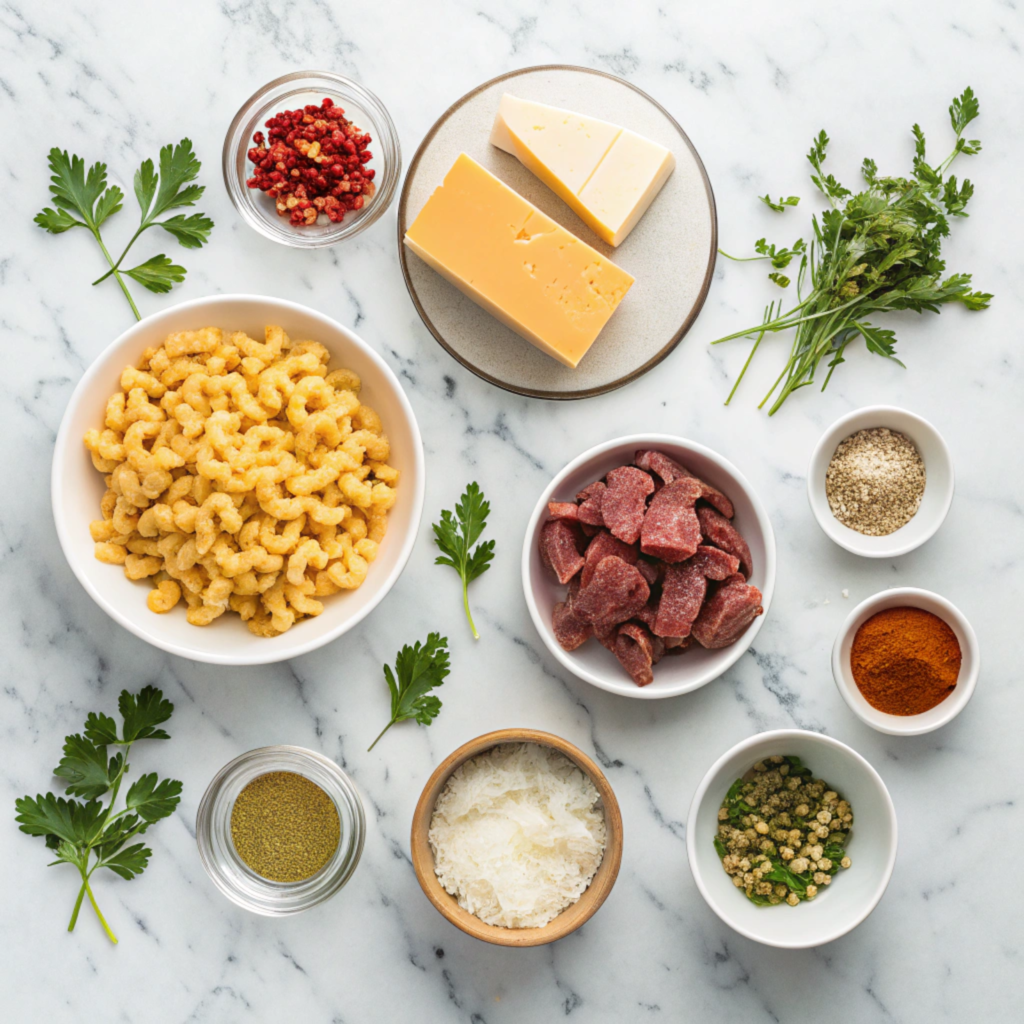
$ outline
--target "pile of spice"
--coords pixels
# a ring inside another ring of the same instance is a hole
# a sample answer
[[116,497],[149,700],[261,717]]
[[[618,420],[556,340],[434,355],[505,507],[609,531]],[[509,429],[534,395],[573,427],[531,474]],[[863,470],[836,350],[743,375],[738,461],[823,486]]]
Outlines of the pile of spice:
[[289,217],[292,224],[299,226],[315,226],[320,213],[326,214],[332,223],[341,223],[346,212],[360,210],[375,191],[375,170],[364,166],[373,158],[368,146],[373,139],[345,118],[343,110],[326,97],[320,106],[310,104],[301,109],[279,112],[266,122],[267,133],[258,130],[253,137],[254,146],[248,150],[248,158],[255,166],[253,176],[246,181],[247,187],[261,190],[275,200],[278,214]]
[[318,873],[331,859],[338,847],[340,839],[340,818],[334,802],[322,788],[296,772],[275,771],[261,775],[246,785],[235,800],[230,821],[232,840],[239,857],[255,873],[271,881],[291,883],[304,881]]
[[826,495],[833,515],[846,526],[866,536],[887,536],[905,525],[918,511],[926,485],[925,464],[913,442],[902,433],[881,427],[861,430],[843,440],[835,450],[826,472]]
[[719,824],[714,845],[733,884],[758,906],[773,906],[784,902],[791,906],[814,899],[822,888],[828,886],[839,869],[852,866],[845,849],[853,822],[853,807],[827,782],[815,778],[798,756],[774,755],[756,763],[748,773],[731,786],[718,812]]
[[951,627],[938,616],[920,608],[900,607],[881,611],[864,622],[857,631],[851,649],[851,672],[860,691],[871,706],[886,714],[908,716],[920,714],[936,706],[948,697],[956,685],[962,660],[960,645]]
[[452,773],[435,804],[428,835],[438,879],[459,905],[487,924],[510,928],[542,927],[579,899],[592,881],[602,861],[606,842],[606,824],[599,795],[593,781],[561,752],[535,743],[501,744],[464,763]]

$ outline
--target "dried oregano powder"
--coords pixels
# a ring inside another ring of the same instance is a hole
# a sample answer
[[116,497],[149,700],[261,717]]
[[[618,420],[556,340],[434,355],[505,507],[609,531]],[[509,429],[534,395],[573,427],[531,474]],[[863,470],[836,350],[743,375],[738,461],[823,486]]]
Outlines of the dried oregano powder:
[[340,841],[340,819],[334,802],[322,788],[296,772],[274,771],[259,776],[244,787],[233,804],[230,824],[233,843],[239,856],[250,869],[268,880],[280,882],[300,882],[312,877],[327,864],[337,849]]
[[925,465],[914,443],[902,433],[879,427],[859,431],[844,439],[835,450],[826,472],[826,494],[832,513],[844,525],[867,536],[886,536],[904,526],[918,511],[926,485]]

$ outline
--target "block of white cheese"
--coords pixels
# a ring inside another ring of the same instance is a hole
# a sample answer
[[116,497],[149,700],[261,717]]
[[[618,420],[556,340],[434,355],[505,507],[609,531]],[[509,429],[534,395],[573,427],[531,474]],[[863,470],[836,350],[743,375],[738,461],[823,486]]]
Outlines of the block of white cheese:
[[516,157],[567,203],[603,240],[616,247],[625,239],[658,194],[675,167],[675,157],[668,149],[620,126],[566,110],[505,94],[501,100],[490,138],[492,144]]
[[562,227],[464,153],[460,155],[404,235],[407,247],[502,323],[563,364],[576,368],[633,283],[632,276]]

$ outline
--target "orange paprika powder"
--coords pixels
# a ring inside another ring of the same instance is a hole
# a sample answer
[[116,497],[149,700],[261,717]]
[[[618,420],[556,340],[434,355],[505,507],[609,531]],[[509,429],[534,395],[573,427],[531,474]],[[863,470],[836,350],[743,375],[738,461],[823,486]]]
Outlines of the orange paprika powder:
[[851,668],[855,682],[866,700],[876,709],[887,714],[908,716],[922,713],[936,706],[948,697],[956,685],[962,659],[960,645],[952,629],[939,617],[920,608],[899,607],[881,611],[864,622],[857,631],[851,649]]

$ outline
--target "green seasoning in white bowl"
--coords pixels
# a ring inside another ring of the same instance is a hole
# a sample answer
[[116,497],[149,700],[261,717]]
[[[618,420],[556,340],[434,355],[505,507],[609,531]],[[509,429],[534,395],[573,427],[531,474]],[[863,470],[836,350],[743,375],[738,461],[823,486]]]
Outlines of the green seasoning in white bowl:
[[[714,913],[737,932],[755,941],[782,948],[809,948],[833,941],[861,924],[881,900],[894,868],[897,846],[897,826],[894,806],[882,779],[867,761],[848,746],[828,736],[801,730],[777,730],[750,737],[731,748],[711,767],[696,791],[687,820],[687,852],[691,870],[699,891]],[[718,832],[720,808],[731,787],[755,764],[775,755],[790,755],[813,769],[815,779],[824,779],[857,815],[844,847],[853,867],[840,871],[831,883],[821,883],[813,900],[798,901],[797,907],[756,906],[725,871],[715,841]]]

